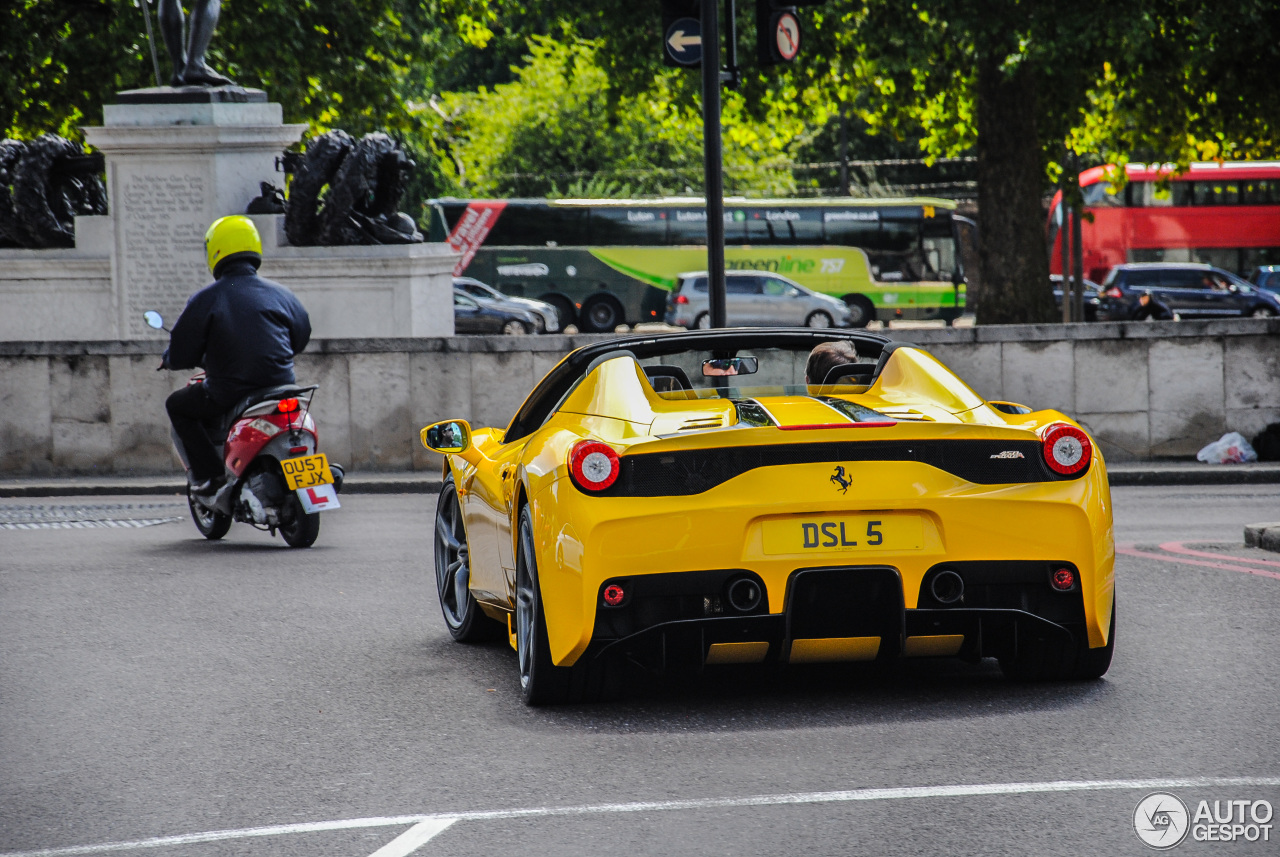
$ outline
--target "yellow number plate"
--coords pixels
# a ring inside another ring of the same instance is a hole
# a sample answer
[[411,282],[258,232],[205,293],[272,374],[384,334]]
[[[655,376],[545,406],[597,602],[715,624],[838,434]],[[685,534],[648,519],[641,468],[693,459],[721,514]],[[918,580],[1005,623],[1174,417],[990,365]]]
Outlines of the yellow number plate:
[[923,528],[921,518],[914,515],[883,514],[879,515],[831,516],[763,521],[763,545],[765,554],[793,554],[872,551],[900,551],[921,549],[923,539]]
[[293,490],[333,483],[334,479],[325,454],[318,454],[309,456],[291,459],[286,459],[281,462],[288,487]]

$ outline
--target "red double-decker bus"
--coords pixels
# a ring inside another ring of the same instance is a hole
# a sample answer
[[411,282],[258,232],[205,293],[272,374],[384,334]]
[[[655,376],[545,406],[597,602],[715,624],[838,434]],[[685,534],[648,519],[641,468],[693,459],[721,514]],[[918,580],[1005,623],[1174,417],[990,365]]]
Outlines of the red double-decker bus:
[[[1157,181],[1173,172],[1169,165],[1127,164],[1127,184],[1118,193],[1106,179],[1106,167],[1095,167],[1080,174],[1086,209],[1094,220],[1082,219],[1083,268],[1088,279],[1101,283],[1112,266],[1127,262],[1201,262],[1231,271],[1247,279],[1258,266],[1280,264],[1280,162],[1197,162],[1162,189]],[[1052,199],[1048,227],[1051,272],[1061,274],[1061,192]]]

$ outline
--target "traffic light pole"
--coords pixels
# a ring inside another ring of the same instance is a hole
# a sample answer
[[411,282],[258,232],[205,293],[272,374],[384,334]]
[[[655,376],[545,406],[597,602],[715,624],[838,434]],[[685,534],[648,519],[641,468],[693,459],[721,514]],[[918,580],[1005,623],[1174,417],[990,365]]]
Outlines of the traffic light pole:
[[[721,127],[721,74],[718,0],[701,0],[702,44],[701,68],[703,101],[704,155],[709,300],[710,298],[710,326],[717,329],[727,326],[725,282],[724,221]],[[733,0],[728,0],[731,15]]]

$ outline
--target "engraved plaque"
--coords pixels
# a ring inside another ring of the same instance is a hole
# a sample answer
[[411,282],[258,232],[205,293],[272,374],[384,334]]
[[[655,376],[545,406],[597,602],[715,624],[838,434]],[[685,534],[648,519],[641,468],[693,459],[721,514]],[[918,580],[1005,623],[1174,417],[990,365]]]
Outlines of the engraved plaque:
[[152,338],[166,335],[145,326],[143,312],[156,309],[164,316],[167,326],[171,326],[193,293],[212,281],[204,259],[203,237],[209,223],[209,181],[203,171],[182,165],[158,166],[147,172],[134,170],[118,172],[120,206],[117,210],[123,215],[119,237],[119,273],[122,281],[125,312],[125,337],[130,338]]

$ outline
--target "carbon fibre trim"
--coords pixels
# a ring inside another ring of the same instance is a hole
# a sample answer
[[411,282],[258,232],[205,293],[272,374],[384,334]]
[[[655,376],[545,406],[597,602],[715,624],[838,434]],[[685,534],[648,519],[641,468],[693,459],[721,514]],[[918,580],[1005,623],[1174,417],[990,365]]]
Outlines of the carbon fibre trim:
[[1085,475],[1089,468],[1071,476],[1059,476],[1044,463],[1040,441],[982,440],[848,441],[781,444],[624,455],[620,458],[621,470],[618,480],[609,488],[592,496],[682,496],[702,493],[756,468],[815,463],[835,464],[878,461],[915,462],[931,466],[976,484],[1010,484],[1077,480]]

